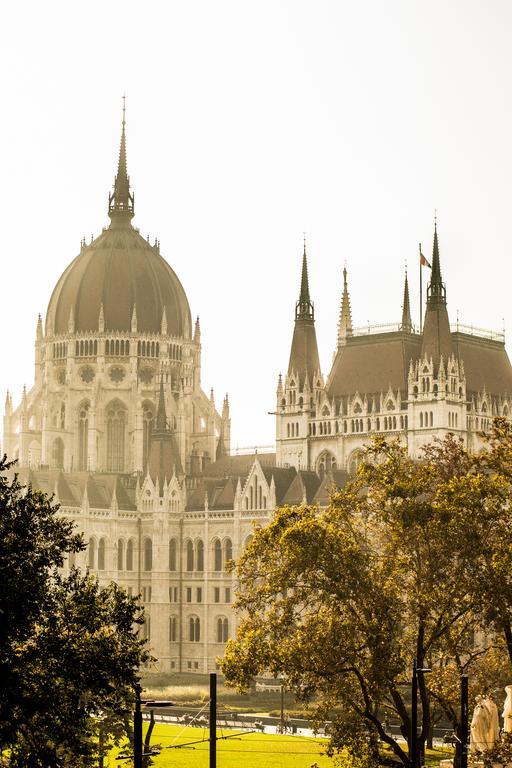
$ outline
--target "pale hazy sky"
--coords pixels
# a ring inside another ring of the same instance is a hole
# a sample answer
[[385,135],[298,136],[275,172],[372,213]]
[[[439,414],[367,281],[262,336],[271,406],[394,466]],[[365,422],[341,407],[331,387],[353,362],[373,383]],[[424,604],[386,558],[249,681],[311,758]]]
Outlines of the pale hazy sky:
[[334,348],[341,290],[341,271],[346,260],[355,325],[400,319],[404,266],[408,260],[414,318],[418,322],[418,241],[431,253],[434,208],[437,212],[441,257],[451,319],[486,327],[512,332],[511,292],[512,126],[512,3],[508,0],[336,0],[231,0],[60,2],[3,2],[0,14],[0,125],[1,297],[2,359],[0,393],[10,388],[17,404],[24,381],[31,387],[37,312],[45,313],[51,291],[62,271],[78,252],[81,236],[97,235],[107,223],[107,194],[113,182],[119,143],[122,93],[127,93],[128,165],[136,200],[135,227],[161,241],[161,251],[180,277],[188,296],[193,316],[201,315],[204,389],[214,388],[218,405],[225,391],[230,394],[233,443],[242,446],[273,443],[276,376],[287,367],[298,287],[303,230],[307,233],[310,279],[323,372],[328,374]]

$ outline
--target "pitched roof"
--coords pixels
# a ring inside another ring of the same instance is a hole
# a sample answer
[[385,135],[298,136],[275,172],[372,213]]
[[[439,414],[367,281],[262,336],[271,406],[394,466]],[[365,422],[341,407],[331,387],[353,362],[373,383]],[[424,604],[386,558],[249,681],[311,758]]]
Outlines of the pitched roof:
[[503,343],[467,334],[457,332],[452,334],[453,343],[456,354],[463,362],[466,379],[466,390],[468,395],[486,390],[490,394],[496,396],[505,394],[512,395],[512,367],[507,353]]
[[411,360],[419,359],[421,346],[421,335],[399,331],[395,332],[347,337],[346,344],[337,351],[327,383],[327,393],[330,398],[351,395],[357,392],[367,394],[386,393],[390,386],[393,391],[400,389],[403,395],[407,395],[409,365]]

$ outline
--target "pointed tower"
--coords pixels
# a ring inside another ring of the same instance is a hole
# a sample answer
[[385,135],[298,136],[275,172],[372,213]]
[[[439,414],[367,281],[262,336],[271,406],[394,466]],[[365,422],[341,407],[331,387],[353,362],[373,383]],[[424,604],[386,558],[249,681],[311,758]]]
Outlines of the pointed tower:
[[112,223],[111,226],[128,226],[134,215],[134,196],[131,192],[129,178],[127,171],[125,119],[125,100],[123,96],[123,110],[122,129],[117,173],[114,184],[114,190],[109,196],[108,212]]
[[338,327],[337,346],[337,350],[346,344],[347,337],[352,335],[353,330],[352,323],[350,301],[347,282],[347,270],[344,266],[343,273],[343,290]]
[[288,368],[288,376],[297,375],[299,388],[303,388],[305,382],[309,380],[320,371],[320,365],[314,321],[314,306],[310,298],[308,278],[306,244],[304,239],[300,293],[295,310],[295,324]]
[[405,273],[404,289],[404,293],[402,309],[402,319],[400,327],[402,331],[409,333],[413,333],[413,326],[411,317],[410,304],[407,269]]
[[163,374],[161,374],[159,396],[155,427],[152,431],[148,461],[148,473],[155,484],[159,483],[158,492],[162,497],[165,480],[170,480],[174,472],[180,478],[184,475],[177,443],[174,431],[169,428],[167,421],[163,380]]
[[436,367],[439,363],[441,356],[446,360],[453,352],[453,348],[446,302],[446,290],[442,281],[437,230],[437,222],[435,222],[432,264],[431,279],[427,289],[427,300],[424,323],[421,358],[432,359]]

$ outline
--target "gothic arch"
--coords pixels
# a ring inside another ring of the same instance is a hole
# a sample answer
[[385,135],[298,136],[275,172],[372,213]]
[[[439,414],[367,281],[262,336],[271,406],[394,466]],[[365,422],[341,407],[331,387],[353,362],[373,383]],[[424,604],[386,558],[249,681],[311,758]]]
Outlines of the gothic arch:
[[125,468],[126,444],[127,420],[127,407],[118,399],[113,399],[106,407],[105,411],[106,433],[106,459],[107,471],[114,472],[123,472]]
[[58,437],[53,440],[52,445],[52,468],[59,469],[64,469],[64,443],[61,437]]
[[142,416],[143,438],[143,471],[146,473],[151,437],[154,426],[155,412],[155,406],[151,401],[145,400],[142,405]]
[[335,456],[329,451],[325,449],[319,456],[317,460],[316,467],[317,474],[322,478],[326,472],[330,472],[337,468],[337,461]]
[[89,400],[84,400],[79,405],[77,410],[78,426],[78,471],[84,471],[88,469],[88,442],[89,420],[89,414],[90,404]]
[[355,475],[358,467],[361,462],[363,455],[362,451],[360,449],[356,449],[348,456],[347,463],[347,470],[350,475]]

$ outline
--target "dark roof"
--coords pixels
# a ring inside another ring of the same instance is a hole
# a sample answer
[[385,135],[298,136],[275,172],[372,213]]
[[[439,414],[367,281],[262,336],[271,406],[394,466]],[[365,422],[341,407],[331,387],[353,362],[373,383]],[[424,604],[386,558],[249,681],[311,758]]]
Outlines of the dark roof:
[[432,359],[435,366],[439,364],[440,358],[443,357],[445,364],[450,354],[451,356],[454,352],[448,314],[446,304],[439,300],[433,300],[427,307],[425,315],[421,353],[422,358]]
[[320,479],[316,473],[311,471],[304,471],[300,470],[295,476],[280,503],[284,505],[294,506],[302,504],[305,498],[307,503],[312,503],[316,492],[320,484]]
[[131,226],[107,228],[90,246],[83,246],[81,252],[66,269],[57,283],[49,304],[46,321],[47,332],[53,327],[53,334],[67,333],[71,309],[74,316],[75,332],[97,331],[101,304],[104,312],[104,326],[106,331],[130,331],[134,303],[136,307],[138,332],[160,333],[162,316],[165,307],[169,334],[189,338],[191,331],[191,319],[188,301],[184,290],[177,276],[169,265],[160,255],[157,248],[153,247]]
[[325,506],[329,503],[331,494],[334,490],[343,488],[349,480],[349,476],[346,470],[335,469],[325,474],[319,486],[313,501],[321,506]]
[[327,383],[327,392],[329,397],[337,397],[356,394],[354,393],[367,394],[386,393],[390,387],[395,392],[399,389],[403,396],[407,397],[409,362],[419,358],[421,346],[421,335],[404,332],[392,332],[348,337],[345,345],[338,350]]
[[211,509],[233,509],[235,492],[235,486],[232,478],[209,478],[202,479],[197,487],[190,495],[187,501],[186,510],[203,510],[205,505],[206,496],[208,500],[208,507]]
[[136,511],[134,488],[125,486],[122,475],[102,473],[73,472],[67,473],[57,470],[34,469],[23,468],[17,469],[13,468],[6,474],[11,477],[17,472],[21,485],[28,485],[49,495],[57,494],[57,498],[61,505],[79,508],[82,504],[86,488],[89,506],[98,509],[110,509],[113,497],[115,491],[118,507],[123,510]]
[[276,452],[271,453],[258,453],[230,456],[225,456],[210,464],[206,467],[203,473],[204,477],[222,477],[245,478],[249,473],[257,456],[259,462],[262,467],[271,466],[275,466],[276,458]]
[[300,387],[302,387],[306,378],[311,382],[313,377],[320,371],[320,366],[316,335],[314,323],[314,319],[304,319],[299,317],[295,322],[294,330],[288,368],[288,375],[295,371],[298,374]]
[[466,389],[468,394],[473,394],[485,390],[490,394],[495,396],[508,394],[512,396],[512,367],[503,343],[467,334],[456,332],[452,336],[455,353],[463,363],[466,379]]
[[164,480],[170,481],[174,473],[178,476],[183,476],[183,471],[175,433],[168,429],[163,430],[155,430],[151,437],[148,461],[148,472],[154,483],[159,482],[160,486],[159,491],[162,495]]

